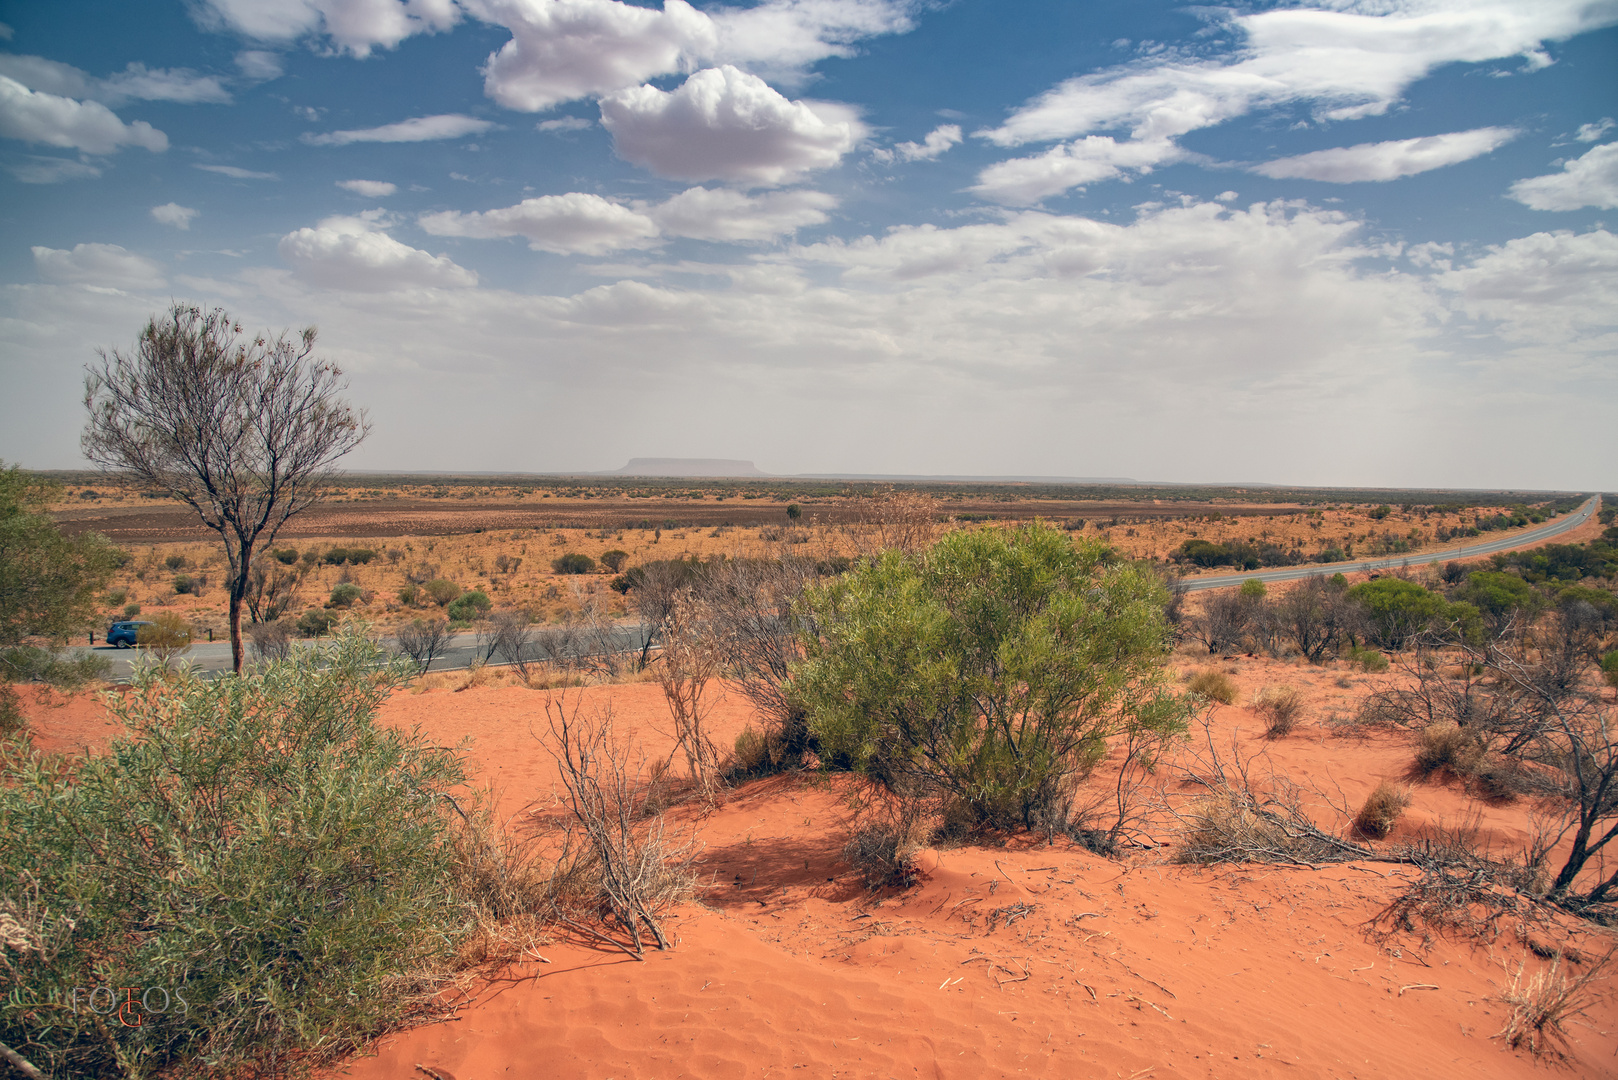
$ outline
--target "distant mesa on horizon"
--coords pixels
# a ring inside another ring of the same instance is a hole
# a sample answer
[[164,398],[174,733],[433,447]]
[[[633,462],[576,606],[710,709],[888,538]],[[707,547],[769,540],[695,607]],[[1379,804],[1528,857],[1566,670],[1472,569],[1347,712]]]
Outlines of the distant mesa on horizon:
[[766,477],[772,475],[760,471],[752,461],[735,459],[673,458],[638,458],[631,458],[626,466],[608,475],[659,477],[703,478]]

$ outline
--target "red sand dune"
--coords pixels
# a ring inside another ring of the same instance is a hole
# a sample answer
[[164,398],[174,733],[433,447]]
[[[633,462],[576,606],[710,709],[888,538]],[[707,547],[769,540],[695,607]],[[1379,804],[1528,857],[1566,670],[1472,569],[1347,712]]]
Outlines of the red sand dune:
[[[1521,962],[1531,974],[1545,966],[1510,932],[1485,942],[1410,935],[1379,946],[1363,926],[1415,872],[1399,865],[1180,867],[1160,848],[1112,862],[1070,844],[1031,841],[924,852],[916,887],[870,894],[840,856],[849,829],[845,781],[783,775],[743,786],[705,819],[679,818],[699,834],[702,889],[669,923],[677,946],[644,961],[561,938],[541,949],[549,963],[518,963],[479,980],[452,1020],[394,1033],[331,1075],[367,1080],[540,1078],[917,1077],[1453,1077],[1467,1080],[1540,1074],[1547,1064],[1494,1038],[1507,1014],[1498,996]],[[502,811],[515,817],[554,810],[555,769],[536,735],[544,730],[544,691],[485,689],[398,694],[385,706],[385,722],[419,726],[444,746],[469,738],[467,754],[480,779],[501,788]],[[1267,743],[1247,708],[1220,708],[1213,719],[1216,745],[1236,737],[1245,755],[1324,793],[1311,808],[1322,825],[1332,820],[1328,802],[1354,808],[1382,777],[1401,778],[1412,756],[1407,737],[1336,738],[1309,721],[1288,739]],[[1526,806],[1480,806],[1452,786],[1420,784],[1393,841],[1475,814],[1483,834],[1510,848],[1529,834]],[[1236,676],[1247,700],[1261,684],[1286,681],[1305,690],[1311,719],[1343,711],[1384,677],[1358,675],[1343,689],[1334,671],[1243,658]],[[1618,1076],[1618,1007],[1606,983],[1584,1026],[1572,1026],[1571,1057],[1549,1075]],[[584,690],[586,708],[610,702],[620,726],[656,754],[669,750],[667,714],[658,686],[645,683]],[[35,741],[62,749],[104,738],[105,722],[83,703],[34,713]],[[1535,929],[1536,945],[1554,941],[1592,959],[1608,952],[1611,934],[1564,919]],[[726,746],[751,715],[734,693],[715,708],[716,741]],[[1167,766],[1157,774],[1168,796],[1181,792]]]

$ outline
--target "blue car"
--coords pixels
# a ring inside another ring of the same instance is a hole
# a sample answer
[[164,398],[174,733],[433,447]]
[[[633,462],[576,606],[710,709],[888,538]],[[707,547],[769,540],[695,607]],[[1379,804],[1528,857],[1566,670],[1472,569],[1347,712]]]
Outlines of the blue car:
[[128,648],[136,645],[138,634],[140,629],[151,624],[145,621],[122,621],[112,624],[106,635],[106,644],[121,648]]

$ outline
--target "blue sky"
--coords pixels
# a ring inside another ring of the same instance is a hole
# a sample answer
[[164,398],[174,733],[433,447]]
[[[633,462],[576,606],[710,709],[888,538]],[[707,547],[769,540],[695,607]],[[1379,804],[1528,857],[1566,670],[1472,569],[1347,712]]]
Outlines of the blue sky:
[[0,4],[0,458],[39,468],[79,467],[82,369],[99,348],[124,347],[171,299],[224,308],[255,330],[319,326],[321,354],[342,364],[375,431],[347,463],[358,469],[609,470],[632,456],[748,457],[768,471],[1126,476],[1152,480],[1618,489],[1618,125],[1618,4],[1611,0],[1336,0],[1199,7],[1154,2],[838,0],[624,4],[618,0],[56,0]]

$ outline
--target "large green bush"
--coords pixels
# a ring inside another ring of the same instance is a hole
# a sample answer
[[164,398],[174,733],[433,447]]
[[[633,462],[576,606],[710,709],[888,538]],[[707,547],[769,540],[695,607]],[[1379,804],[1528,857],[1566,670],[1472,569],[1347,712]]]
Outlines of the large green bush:
[[447,606],[447,614],[451,621],[469,622],[482,617],[488,613],[492,606],[490,598],[481,590],[473,590],[462,594]]
[[1465,602],[1450,604],[1441,596],[1414,582],[1394,577],[1389,577],[1357,584],[1348,589],[1348,597],[1364,608],[1368,638],[1381,649],[1400,650],[1418,635],[1430,631],[1440,631],[1452,636],[1467,637],[1474,635],[1479,628],[1479,613],[1473,605]]
[[1166,736],[1182,730],[1186,703],[1166,690],[1159,662],[1167,653],[1172,636],[1162,614],[1166,592],[1154,574],[1134,564],[1109,560],[1104,544],[1069,538],[1056,529],[1032,524],[1011,530],[951,533],[918,558],[894,550],[806,591],[802,609],[817,631],[805,639],[806,659],[794,669],[788,693],[807,713],[824,761],[849,765],[899,793],[934,792],[977,824],[1006,827],[1060,824],[1067,785],[1105,755],[1110,737],[1128,731]]
[[[110,708],[131,732],[102,755],[71,764],[15,752],[5,759],[0,795],[0,911],[10,915],[3,960],[8,988],[0,1019],[0,1039],[55,1077],[256,1076],[295,1074],[341,1052],[419,1006],[466,916],[453,897],[453,843],[445,792],[466,780],[457,756],[418,736],[376,725],[376,708],[413,672],[350,630],[322,650],[303,650],[242,677],[205,680],[190,674],[144,671],[131,693],[109,698]],[[92,1012],[85,995],[95,987],[131,988],[148,1003],[126,1011],[137,1027]]]

